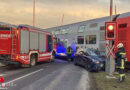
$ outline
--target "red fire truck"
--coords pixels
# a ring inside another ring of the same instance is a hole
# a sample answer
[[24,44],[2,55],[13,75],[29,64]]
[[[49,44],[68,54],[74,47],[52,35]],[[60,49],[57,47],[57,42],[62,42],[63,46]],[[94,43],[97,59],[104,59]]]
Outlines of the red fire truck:
[[30,66],[35,66],[37,62],[46,61],[52,61],[54,60],[53,55],[53,37],[51,33],[44,31],[43,30],[32,26],[26,25],[22,25],[16,26],[8,24],[2,23],[0,23],[0,62],[3,63],[11,64],[20,63],[23,67],[27,66],[32,67]]

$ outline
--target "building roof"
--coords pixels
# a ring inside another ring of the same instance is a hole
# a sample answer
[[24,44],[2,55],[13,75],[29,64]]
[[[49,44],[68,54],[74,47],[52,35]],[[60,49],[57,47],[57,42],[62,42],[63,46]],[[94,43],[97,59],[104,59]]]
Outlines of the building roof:
[[121,18],[130,16],[130,12],[125,12],[127,13],[120,14],[118,18]]
[[[70,24],[65,24],[67,25],[58,26],[45,29],[48,30],[55,28],[61,28],[67,26],[78,24],[86,24],[97,23],[104,20],[105,21],[109,21],[110,20],[110,16],[106,16],[106,17],[97,18],[83,21]],[[120,16],[117,18],[121,18],[125,17],[130,16],[130,12],[126,12],[128,13],[118,14]],[[113,15],[113,17],[117,16],[118,15]]]

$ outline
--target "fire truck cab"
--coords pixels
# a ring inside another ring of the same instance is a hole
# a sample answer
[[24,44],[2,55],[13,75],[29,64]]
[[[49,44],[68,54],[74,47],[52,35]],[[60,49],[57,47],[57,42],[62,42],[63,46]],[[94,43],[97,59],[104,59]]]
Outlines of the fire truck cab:
[[22,25],[16,26],[8,24],[2,23],[0,25],[0,43],[1,41],[0,48],[0,62],[6,64],[4,63],[10,64],[14,64],[18,63],[22,64],[23,68],[25,66],[35,66],[37,62],[46,61],[52,61],[54,60],[53,55],[53,35],[50,33],[42,30],[42,29],[27,25]]

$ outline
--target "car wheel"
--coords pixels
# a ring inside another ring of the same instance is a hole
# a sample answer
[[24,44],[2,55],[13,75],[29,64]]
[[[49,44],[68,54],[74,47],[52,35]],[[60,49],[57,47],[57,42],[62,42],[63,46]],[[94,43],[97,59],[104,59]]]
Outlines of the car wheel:
[[75,61],[74,64],[74,65],[78,65]]
[[100,67],[99,69],[98,67],[96,71],[98,72],[101,71]]
[[78,65],[75,59],[74,60],[74,65]]
[[87,71],[91,71],[91,65],[90,64],[86,64],[85,67],[85,68]]

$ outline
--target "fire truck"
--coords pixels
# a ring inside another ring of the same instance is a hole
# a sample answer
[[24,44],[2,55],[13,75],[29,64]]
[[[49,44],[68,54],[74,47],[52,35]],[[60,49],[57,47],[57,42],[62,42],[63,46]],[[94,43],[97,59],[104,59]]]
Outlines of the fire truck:
[[30,67],[35,66],[37,62],[46,61],[50,61],[48,62],[54,61],[53,50],[53,35],[50,33],[42,30],[42,29],[27,25],[21,25],[17,26],[9,24],[4,23],[0,23],[0,62],[6,64],[15,64],[19,63],[24,67]]

